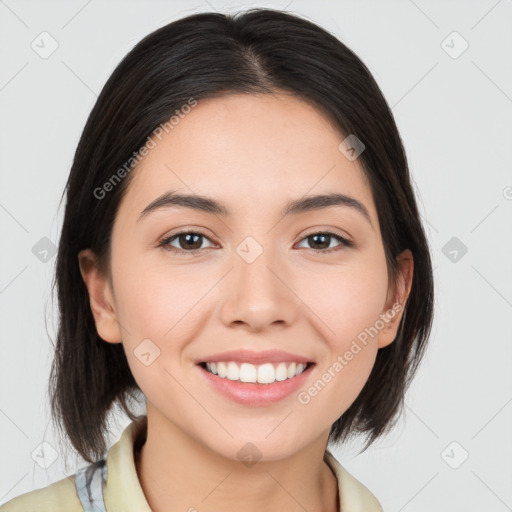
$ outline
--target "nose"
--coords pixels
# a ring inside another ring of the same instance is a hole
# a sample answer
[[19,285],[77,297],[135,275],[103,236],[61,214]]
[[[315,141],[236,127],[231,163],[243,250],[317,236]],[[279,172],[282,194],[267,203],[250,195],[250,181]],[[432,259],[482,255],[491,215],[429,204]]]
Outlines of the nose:
[[[291,325],[297,317],[302,306],[301,302],[294,290],[296,287],[290,269],[276,256],[277,252],[264,248],[255,259],[245,257],[246,253],[242,250],[233,255],[234,267],[226,278],[221,291],[222,296],[221,315],[222,321],[232,328],[234,324],[238,324],[253,332],[258,332],[266,329],[273,325],[283,327]],[[255,251],[253,246],[249,251]]]

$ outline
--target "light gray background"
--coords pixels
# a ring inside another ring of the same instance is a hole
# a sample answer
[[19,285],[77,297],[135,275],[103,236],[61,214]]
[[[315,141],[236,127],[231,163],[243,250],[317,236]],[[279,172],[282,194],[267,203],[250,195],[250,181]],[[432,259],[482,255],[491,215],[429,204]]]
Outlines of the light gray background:
[[[158,27],[193,12],[216,10],[231,12],[254,6],[278,7],[312,19],[341,38],[370,68],[393,110],[408,156],[434,259],[436,283],[436,318],[428,356],[407,396],[405,414],[393,432],[359,456],[357,443],[333,450],[340,461],[376,494],[386,511],[512,511],[511,369],[512,257],[512,137],[511,0],[433,1],[424,0],[309,2],[299,0],[250,3],[224,2],[220,0],[188,2],[164,1],[0,1],[0,236],[0,324],[1,328],[0,391],[0,503],[68,476],[82,461],[62,453],[49,422],[46,388],[52,354],[45,324],[53,338],[57,316],[49,295],[55,256],[43,263],[31,250],[44,236],[57,243],[62,217],[58,205],[82,128],[101,88],[118,62],[140,39]],[[59,43],[56,51],[45,60],[31,48],[32,41],[40,45],[45,30]],[[129,421],[121,416],[112,426],[112,443]],[[451,33],[456,30],[470,46],[459,56],[464,41]],[[451,245],[445,245],[456,236],[457,259]],[[467,246],[467,254],[461,255],[460,244]]]

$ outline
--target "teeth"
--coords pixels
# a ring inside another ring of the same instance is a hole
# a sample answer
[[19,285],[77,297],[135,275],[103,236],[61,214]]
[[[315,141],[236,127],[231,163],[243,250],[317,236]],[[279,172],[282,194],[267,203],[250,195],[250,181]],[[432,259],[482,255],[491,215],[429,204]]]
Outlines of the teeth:
[[242,363],[239,370],[237,364],[232,362],[228,364],[235,366],[234,377],[230,380],[239,380],[242,382],[250,382],[255,383],[258,378],[258,369],[254,365],[246,363]]
[[292,363],[288,366],[287,373],[287,377],[290,378],[294,377],[296,373],[297,366],[296,363]]
[[248,363],[243,363],[239,364],[230,360],[229,362],[206,362],[206,369],[210,372],[228,380],[252,383],[270,384],[276,381],[283,381],[299,375],[305,370],[307,364],[301,363],[286,363],[282,362],[275,365],[271,363],[267,363],[260,365],[255,365]]

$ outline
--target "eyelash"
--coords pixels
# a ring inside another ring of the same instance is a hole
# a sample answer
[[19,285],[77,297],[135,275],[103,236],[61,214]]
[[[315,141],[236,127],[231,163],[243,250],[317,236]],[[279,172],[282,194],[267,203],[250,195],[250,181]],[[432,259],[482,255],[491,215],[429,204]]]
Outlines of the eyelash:
[[[193,235],[198,235],[212,241],[206,235],[200,232],[192,231],[182,231],[165,238],[158,243],[158,247],[162,247],[166,250],[176,254],[180,253],[181,254],[185,253],[189,255],[194,255],[204,249],[197,249],[189,250],[179,249],[169,245],[170,242],[182,235],[192,234]],[[355,245],[352,241],[345,238],[336,233],[327,230],[325,231],[314,232],[303,237],[299,242],[300,242],[316,235],[327,235],[337,239],[341,242],[339,246],[328,249],[310,249],[317,253],[330,253],[338,251],[342,247],[352,247]]]

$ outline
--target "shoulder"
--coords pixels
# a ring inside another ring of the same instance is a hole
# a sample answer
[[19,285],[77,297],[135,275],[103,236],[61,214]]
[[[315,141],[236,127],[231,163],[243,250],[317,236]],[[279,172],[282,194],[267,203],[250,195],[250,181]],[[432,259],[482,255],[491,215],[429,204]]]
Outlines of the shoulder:
[[31,491],[14,498],[0,506],[0,512],[83,512],[83,508],[76,492],[75,481],[74,475],[71,475],[45,487]]
[[372,492],[363,484],[357,479],[343,466],[339,462],[328,448],[325,453],[325,459],[335,474],[338,482],[338,486],[341,503],[340,504],[340,511],[349,510],[352,512],[383,512],[382,506]]

